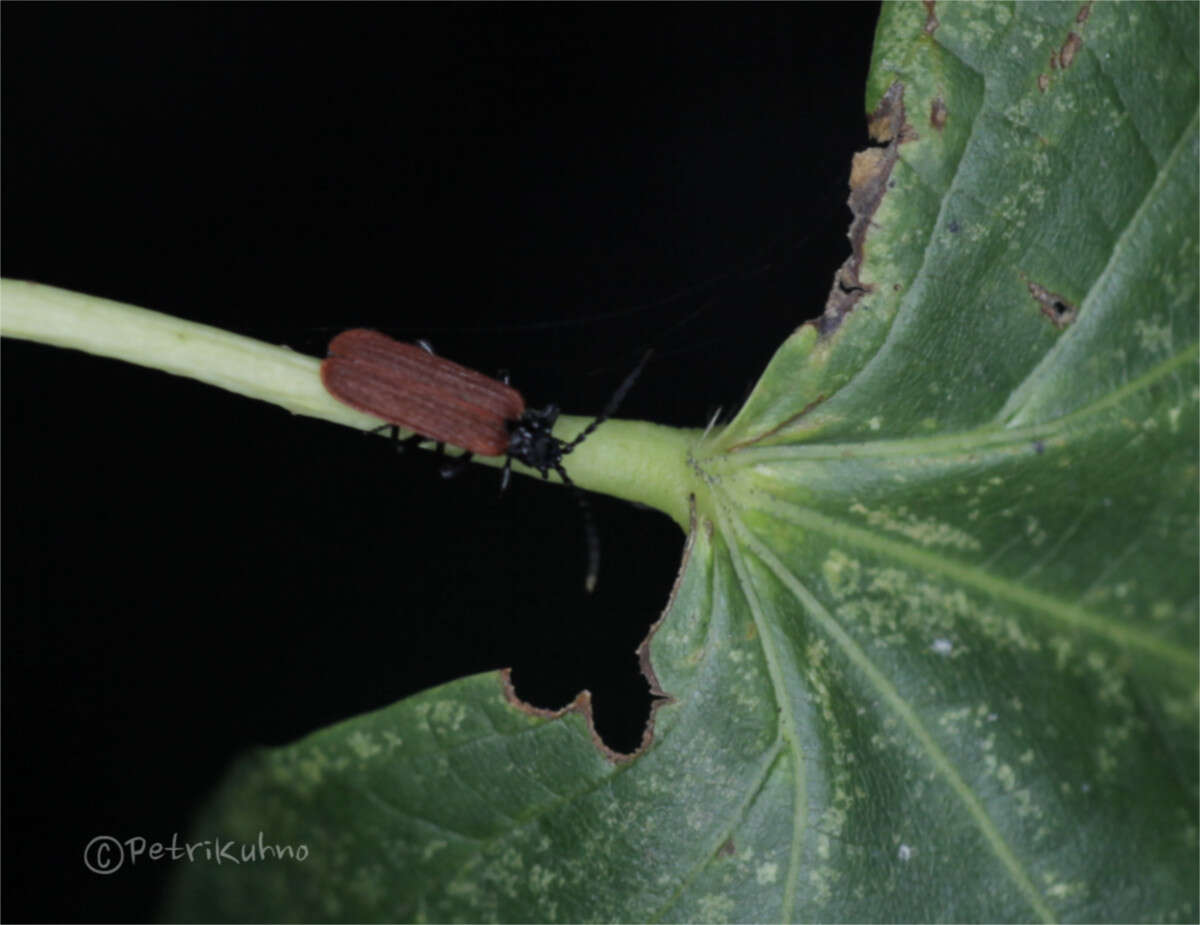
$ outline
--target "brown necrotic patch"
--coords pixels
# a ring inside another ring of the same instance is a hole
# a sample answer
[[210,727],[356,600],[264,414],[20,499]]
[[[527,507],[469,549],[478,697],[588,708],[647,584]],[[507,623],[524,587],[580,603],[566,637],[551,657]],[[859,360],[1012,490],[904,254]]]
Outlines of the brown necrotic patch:
[[1075,320],[1078,314],[1078,307],[1059,294],[1050,291],[1037,283],[1030,281],[1025,281],[1031,295],[1039,304],[1041,313],[1048,318],[1055,327],[1059,329],[1065,328]]
[[1070,67],[1078,50],[1083,46],[1082,38],[1072,30],[1058,53],[1059,66],[1064,70]]
[[[1077,28],[1069,30],[1063,44],[1051,53],[1049,64],[1050,71],[1059,70],[1066,70],[1071,67],[1076,56],[1083,45],[1083,36],[1084,26],[1090,15],[1092,0],[1088,0],[1077,12],[1074,20]],[[1037,82],[1039,90],[1044,93],[1050,84],[1050,75],[1043,73],[1038,76]]]
[[931,104],[930,119],[930,124],[935,130],[940,131],[945,127],[948,116],[948,110],[944,100],[940,96],[934,98]]
[[927,15],[923,30],[928,35],[932,36],[940,24],[935,12],[935,0],[923,0]]

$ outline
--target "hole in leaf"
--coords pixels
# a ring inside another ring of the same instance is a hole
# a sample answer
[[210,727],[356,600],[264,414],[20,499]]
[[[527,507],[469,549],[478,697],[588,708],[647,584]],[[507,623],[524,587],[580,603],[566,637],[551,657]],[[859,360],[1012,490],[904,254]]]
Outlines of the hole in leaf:
[[[511,679],[514,695],[528,707],[552,713],[570,706],[590,712],[594,730],[607,748],[619,755],[630,755],[641,746],[655,697],[639,663],[638,649],[666,605],[686,541],[678,527],[657,511],[636,509],[614,499],[592,496],[601,537],[602,558],[599,585],[592,595],[583,594],[581,574],[573,576],[576,589],[555,585],[559,608],[538,606],[549,618],[530,625],[522,618],[522,642],[512,661]],[[582,706],[577,698],[585,690],[591,695]]]
[[1031,281],[1027,281],[1027,286],[1030,293],[1038,303],[1042,314],[1047,317],[1056,328],[1062,329],[1066,327],[1076,319],[1078,312],[1078,307],[1061,295],[1050,291],[1039,284]]

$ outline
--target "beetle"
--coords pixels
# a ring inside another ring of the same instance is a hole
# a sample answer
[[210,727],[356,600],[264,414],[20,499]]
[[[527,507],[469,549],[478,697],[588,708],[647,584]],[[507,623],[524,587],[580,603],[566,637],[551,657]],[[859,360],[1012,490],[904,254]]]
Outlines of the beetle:
[[573,492],[583,509],[588,547],[588,569],[584,587],[590,592],[595,588],[599,562],[599,545],[592,511],[583,493],[570,478],[562,460],[615,412],[652,354],[649,350],[617,389],[600,415],[569,442],[558,438],[552,432],[561,410],[555,403],[539,409],[528,408],[522,395],[506,381],[497,380],[435,354],[427,343],[409,344],[375,331],[361,328],[344,331],[333,338],[320,368],[324,388],[338,401],[389,422],[377,430],[388,430],[397,440],[400,427],[414,432],[404,443],[428,441],[459,447],[466,451],[444,474],[452,475],[473,456],[506,456],[501,477],[501,492],[508,487],[514,459],[548,477],[552,469]]

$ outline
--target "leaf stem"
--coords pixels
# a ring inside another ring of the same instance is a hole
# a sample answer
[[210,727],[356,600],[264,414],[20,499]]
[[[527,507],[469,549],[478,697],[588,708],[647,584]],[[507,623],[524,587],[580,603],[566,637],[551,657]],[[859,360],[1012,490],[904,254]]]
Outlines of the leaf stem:
[[[291,412],[359,429],[377,428],[381,420],[339,403],[324,390],[319,376],[320,360],[234,333],[143,308],[33,282],[4,279],[0,281],[0,334],[109,357],[195,379],[250,398],[273,403]],[[662,509],[686,530],[689,522],[688,501],[694,479],[685,459],[698,433],[642,422],[610,419],[569,456],[569,473],[581,487]],[[591,418],[562,415],[555,434],[567,440],[588,424]],[[504,458],[476,458],[484,465],[500,466]],[[512,469],[528,475],[534,472],[518,464]]]

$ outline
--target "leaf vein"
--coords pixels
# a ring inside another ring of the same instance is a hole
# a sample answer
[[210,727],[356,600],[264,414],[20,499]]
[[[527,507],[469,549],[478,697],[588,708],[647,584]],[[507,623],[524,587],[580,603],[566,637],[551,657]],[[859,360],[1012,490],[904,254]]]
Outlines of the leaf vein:
[[1016,585],[1012,581],[982,572],[976,565],[956,561],[877,534],[871,531],[792,504],[782,498],[774,497],[772,507],[763,511],[769,516],[780,518],[800,526],[838,537],[924,570],[940,574],[984,593],[1043,614],[1066,625],[1084,629],[1110,640],[1120,646],[1137,648],[1193,675],[1197,669],[1197,654],[1156,636],[1111,621],[1078,605],[1065,602],[1049,594]]
[[[1132,235],[1140,229],[1149,210],[1173,174],[1175,165],[1190,147],[1197,128],[1198,111],[1181,133],[1169,157],[1113,247],[1107,264],[1098,275],[1081,302],[1079,319],[1054,344],[1013,390],[1011,396],[995,417],[995,421],[1010,426],[1022,426],[1021,414],[1040,393],[1042,387],[1050,385],[1053,371],[1061,355],[1074,339],[1087,336],[1092,326],[1101,323],[1095,312],[1087,311],[1088,306],[1094,302],[1094,296],[1119,275]],[[1111,399],[1121,394],[1134,383],[1145,380],[1148,372],[1105,397]],[[1174,359],[1186,358],[1196,347],[1192,344],[1192,351],[1184,351]],[[1167,360],[1156,368],[1173,366],[1171,360]],[[1104,404],[1103,399],[1095,404]]]
[[[730,559],[743,593],[753,616],[780,712],[780,734],[787,743],[793,759],[793,834],[782,908],[780,915],[782,921],[791,921],[794,912],[795,898],[801,863],[801,845],[808,826],[806,793],[807,783],[802,750],[795,732],[797,720],[783,680],[777,653],[770,642],[771,634],[761,603],[754,592],[754,583],[745,570],[745,563],[730,546]],[[722,521],[725,536],[734,535],[729,523],[736,523],[736,515],[729,509],[728,500],[715,491],[713,496],[718,502],[718,518]]]
[[913,710],[898,691],[817,599],[775,555],[734,515],[730,515],[731,524],[739,537],[754,554],[788,589],[829,636],[880,693],[891,709],[904,723],[925,751],[934,767],[947,781],[1019,890],[1042,921],[1054,921],[1054,915],[1011,847],[1001,834],[977,796],[970,788]]

